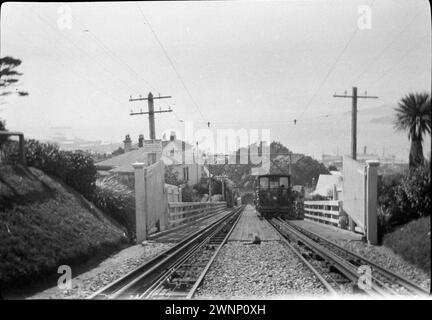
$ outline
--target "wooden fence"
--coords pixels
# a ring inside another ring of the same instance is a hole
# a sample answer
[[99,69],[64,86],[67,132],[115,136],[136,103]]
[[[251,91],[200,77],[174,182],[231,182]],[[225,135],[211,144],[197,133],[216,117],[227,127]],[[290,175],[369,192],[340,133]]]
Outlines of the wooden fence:
[[339,219],[340,215],[342,211],[342,205],[341,201],[337,200],[329,200],[327,201],[304,201],[304,205],[303,209],[304,213],[304,218],[310,220],[339,227],[340,226]]
[[172,202],[168,204],[168,229],[184,224],[191,222],[200,218],[220,212],[226,208],[227,206],[226,202]]
[[181,189],[175,186],[169,185],[164,183],[164,165],[162,161],[159,161],[147,167],[145,163],[134,163],[134,178],[136,222],[136,240],[138,243],[149,238],[150,235],[168,232],[175,228],[179,228],[188,224],[198,219],[223,211],[227,206],[226,201],[214,202],[181,202]]

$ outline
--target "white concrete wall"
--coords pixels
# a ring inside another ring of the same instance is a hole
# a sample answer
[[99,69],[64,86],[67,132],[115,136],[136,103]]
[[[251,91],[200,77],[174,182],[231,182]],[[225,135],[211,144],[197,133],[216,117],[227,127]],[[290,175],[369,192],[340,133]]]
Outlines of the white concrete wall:
[[159,222],[161,231],[165,228],[167,221],[167,204],[165,191],[164,172],[164,165],[162,161],[159,161],[154,164],[146,168],[144,163],[137,163],[133,164],[135,175],[135,189],[136,211],[136,238],[138,243],[146,240],[149,234],[155,229],[158,222]]
[[366,174],[365,165],[354,160],[348,156],[344,156],[343,161],[343,208],[350,218],[363,230],[365,230],[365,213],[366,197],[365,199],[366,191]]
[[[343,208],[345,212],[357,225],[366,236],[367,240],[370,244],[377,244],[378,240],[377,231],[378,231],[377,218],[377,191],[378,171],[379,161],[375,160],[369,160],[364,163],[358,162],[347,156],[343,157]],[[350,229],[354,230],[354,226],[350,222]]]
[[177,176],[179,180],[185,180],[183,168],[188,168],[189,172],[189,179],[186,183],[190,186],[192,186],[196,184],[200,181],[202,174],[202,166],[198,164],[184,164],[180,165],[173,165],[172,167],[172,171],[177,174]]

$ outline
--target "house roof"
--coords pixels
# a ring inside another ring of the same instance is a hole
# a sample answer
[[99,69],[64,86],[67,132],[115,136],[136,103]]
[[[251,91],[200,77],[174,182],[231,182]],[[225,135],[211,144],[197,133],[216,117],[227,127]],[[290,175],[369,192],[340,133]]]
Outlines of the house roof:
[[97,163],[94,165],[98,168],[110,167],[112,168],[117,167],[121,167],[126,165],[130,165],[133,163],[138,162],[142,162],[146,163],[147,161],[147,154],[148,153],[144,152],[144,148],[138,148],[140,149],[133,150],[111,158]]
[[[95,166],[100,170],[108,170],[112,173],[131,172],[134,170],[132,164],[136,162],[140,162],[147,163],[147,154],[144,148],[137,148],[130,151],[113,157],[109,159],[95,163]],[[178,165],[182,163],[175,157],[169,157],[169,151],[162,150],[162,154],[161,159],[165,165]],[[169,140],[167,141],[162,141],[162,147],[164,148],[171,145],[178,150],[182,150],[183,140]],[[185,149],[193,148],[189,143],[185,143]]]
[[320,174],[315,190],[310,194],[315,195],[320,194],[318,195],[326,196],[333,190],[333,186],[336,185],[337,188],[342,186],[342,177],[337,175],[332,175]]
[[181,140],[175,139],[177,140],[170,140],[162,141],[162,147],[164,148],[169,145],[172,144],[174,144],[177,149],[182,150],[182,143],[184,142],[185,144],[185,149],[189,149],[192,148],[192,145],[190,144]]

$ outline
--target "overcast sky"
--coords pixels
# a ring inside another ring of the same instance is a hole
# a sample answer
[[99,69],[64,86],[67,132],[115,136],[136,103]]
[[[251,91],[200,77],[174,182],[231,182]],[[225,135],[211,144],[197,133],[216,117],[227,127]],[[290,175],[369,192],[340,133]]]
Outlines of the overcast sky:
[[[0,117],[6,119],[9,130],[22,130],[28,136],[46,140],[58,135],[94,140],[120,142],[128,132],[136,142],[139,132],[149,137],[147,116],[129,116],[130,110],[147,109],[146,103],[128,102],[129,96],[146,95],[150,90],[156,95],[172,95],[172,99],[155,101],[155,108],[172,106],[175,112],[156,116],[157,137],[168,128],[182,129],[181,120],[193,120],[196,128],[204,127],[211,121],[211,129],[223,128],[270,129],[272,138],[280,141],[296,152],[306,153],[320,158],[322,153],[349,153],[351,99],[331,97],[335,93],[351,92],[352,86],[357,86],[360,94],[378,95],[380,99],[359,99],[358,147],[360,152],[366,144],[369,152],[391,154],[407,159],[409,144],[406,133],[395,133],[391,123],[397,101],[408,92],[431,90],[431,30],[428,1],[389,1],[385,0],[333,1],[266,1],[168,2],[70,3],[66,9],[60,3],[6,3],[1,6],[1,56],[9,55],[22,60],[20,89],[30,92],[28,97],[7,96],[0,107]],[[371,5],[371,29],[358,28],[359,6]],[[70,8],[71,29],[64,18]],[[429,150],[430,138],[424,146]]]

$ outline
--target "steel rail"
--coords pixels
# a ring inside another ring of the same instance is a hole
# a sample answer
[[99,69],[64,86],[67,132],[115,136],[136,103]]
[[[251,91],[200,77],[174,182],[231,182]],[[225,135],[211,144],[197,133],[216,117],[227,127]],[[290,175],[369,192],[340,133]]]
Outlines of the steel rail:
[[[335,268],[353,283],[356,285],[360,276],[354,266],[348,262],[321,245],[317,243],[305,235],[296,230],[285,223],[284,220],[276,219],[272,220],[283,230],[289,234],[288,237],[293,236],[308,247],[313,251],[323,258],[330,262],[333,266]],[[385,292],[375,286],[371,289],[377,293],[382,295]],[[376,294],[370,290],[363,290],[366,294],[371,295]]]
[[172,273],[173,271],[177,269],[192,256],[205,244],[207,239],[218,232],[219,228],[234,215],[241,211],[243,207],[235,209],[212,225],[211,228],[207,228],[199,234],[189,243],[192,244],[180,248],[172,255],[168,257],[158,265],[142,275],[135,281],[126,287],[117,295],[114,298],[126,293],[131,294],[131,292],[136,293],[139,299],[151,298],[155,291]]
[[194,285],[189,292],[186,298],[186,299],[190,299],[194,296],[196,291],[201,284],[210,267],[216,258],[222,248],[228,240],[233,231],[241,217],[241,214],[240,214],[225,237],[222,242],[218,247],[207,264],[197,280]]
[[[157,280],[153,282],[154,283],[139,296],[140,299],[152,298],[157,297],[157,291],[167,279],[171,276],[173,272],[181,267],[188,259],[192,257],[202,248],[209,243],[210,239],[216,236],[224,227],[224,223],[228,223],[231,217],[230,217],[220,223],[217,227],[213,229],[211,233],[205,237],[206,238],[198,243],[190,250],[177,260],[173,266],[161,274]],[[240,212],[239,211],[235,211],[233,214],[234,215]]]
[[281,236],[281,238],[285,245],[303,262],[326,288],[332,296],[338,296],[337,292],[330,284],[319,272],[316,268],[309,263],[297,249],[292,246],[281,231],[269,221],[267,221]]
[[338,244],[331,241],[323,237],[312,231],[303,228],[288,221],[284,220],[286,224],[288,224],[292,227],[296,229],[304,234],[309,235],[328,245],[334,247],[348,255],[357,259],[372,267],[384,276],[392,280],[396,281],[399,285],[404,287],[416,294],[425,294],[429,295],[429,291],[410,280],[385,268],[363,256],[362,256],[343,247]]
[[144,263],[140,266],[94,293],[86,299],[113,299],[119,296],[138,282],[145,277],[154,273],[159,269],[163,267],[165,265],[174,259],[182,256],[187,249],[191,249],[199,240],[204,238],[221,223],[227,219],[240,209],[244,209],[241,207],[230,211],[204,228],[197,231],[188,236],[182,241],[171,248],[165,251],[149,261]]

